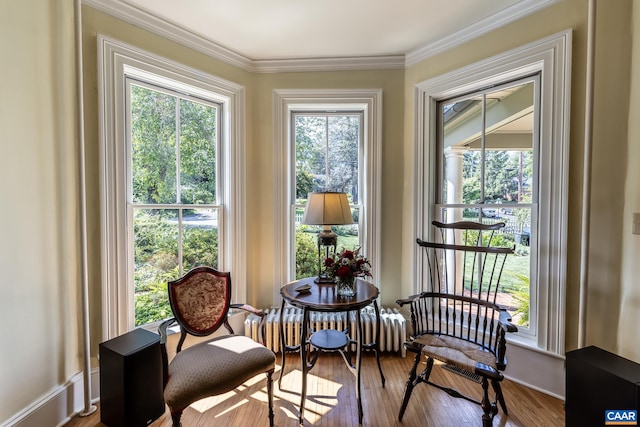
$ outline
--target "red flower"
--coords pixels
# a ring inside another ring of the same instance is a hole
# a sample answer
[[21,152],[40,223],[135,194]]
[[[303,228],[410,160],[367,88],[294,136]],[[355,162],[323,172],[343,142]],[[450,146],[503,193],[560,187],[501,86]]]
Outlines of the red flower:
[[340,277],[348,277],[352,276],[352,270],[347,266],[342,266],[337,270],[336,275]]
[[344,258],[352,260],[354,259],[354,251],[344,250],[342,256]]
[[333,258],[330,257],[325,259],[324,264],[325,267],[331,267],[334,263],[334,262]]

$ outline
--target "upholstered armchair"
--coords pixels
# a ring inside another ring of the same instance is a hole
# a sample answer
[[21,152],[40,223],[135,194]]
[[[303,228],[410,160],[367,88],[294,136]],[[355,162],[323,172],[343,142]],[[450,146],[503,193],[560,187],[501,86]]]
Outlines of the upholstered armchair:
[[[170,410],[174,427],[180,426],[182,413],[189,405],[203,398],[224,393],[236,388],[246,381],[261,373],[266,373],[269,411],[269,425],[274,426],[272,375],[275,367],[275,355],[271,350],[249,338],[241,335],[235,335],[227,319],[229,308],[243,309],[259,315],[264,314],[250,306],[242,304],[230,304],[231,292],[231,282],[230,273],[218,271],[209,267],[197,267],[185,274],[182,278],[168,283],[169,300],[174,317],[164,321],[159,328],[164,366],[164,399]],[[167,349],[167,328],[176,324],[180,326],[180,334],[175,355],[169,363]],[[183,349],[182,347],[188,334],[198,337],[209,336],[219,329],[223,324],[231,335],[218,336]]]

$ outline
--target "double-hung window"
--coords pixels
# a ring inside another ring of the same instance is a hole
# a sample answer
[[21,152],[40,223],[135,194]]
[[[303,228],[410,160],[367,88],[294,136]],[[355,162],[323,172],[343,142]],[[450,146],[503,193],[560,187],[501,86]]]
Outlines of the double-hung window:
[[516,252],[507,259],[498,291],[498,302],[509,308],[522,332],[535,326],[537,310],[536,287],[530,286],[532,276],[537,270],[537,256],[538,240],[537,223],[531,220],[537,218],[539,172],[536,168],[539,151],[539,74],[449,99],[437,101],[437,143],[436,218],[442,222],[469,221],[488,223],[502,222],[506,225],[496,233],[492,244],[503,246],[516,246]]
[[220,151],[219,120],[223,106],[212,101],[182,94],[167,87],[161,87],[128,76],[126,82],[127,105],[126,118],[130,124],[127,141],[128,165],[127,223],[132,225],[133,236],[128,249],[133,259],[129,260],[133,275],[135,326],[142,325],[164,319],[171,315],[166,285],[168,280],[176,279],[192,268],[203,265],[219,268],[220,235],[219,230],[224,214],[217,186],[220,181],[217,155]]
[[354,250],[363,246],[358,233],[361,207],[360,172],[363,168],[363,157],[362,112],[336,112],[320,111],[296,112],[292,113],[292,140],[295,145],[295,159],[293,167],[295,171],[295,196],[292,196],[293,205],[291,221],[295,224],[295,265],[295,279],[318,275],[317,236],[321,227],[304,225],[301,221],[309,193],[314,192],[332,191],[346,193],[350,203],[355,225],[336,225],[331,228],[338,236],[338,250],[343,249]]
[[379,280],[380,223],[380,169],[382,94],[380,90],[278,90],[274,92],[275,166],[275,207],[275,252],[276,256],[274,302],[279,301],[279,289],[281,285],[296,278],[318,275],[318,254],[317,237],[320,227],[301,224],[303,212],[309,192],[335,191],[345,192],[349,200],[354,221],[353,225],[332,226],[338,236],[337,249],[358,249],[372,262],[373,282]]

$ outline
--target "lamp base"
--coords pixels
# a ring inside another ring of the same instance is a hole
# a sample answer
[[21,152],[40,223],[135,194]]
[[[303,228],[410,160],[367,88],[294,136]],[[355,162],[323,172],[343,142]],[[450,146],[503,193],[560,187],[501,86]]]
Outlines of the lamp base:
[[321,274],[314,279],[314,283],[321,284],[335,284],[335,280],[334,279],[329,277],[325,274]]

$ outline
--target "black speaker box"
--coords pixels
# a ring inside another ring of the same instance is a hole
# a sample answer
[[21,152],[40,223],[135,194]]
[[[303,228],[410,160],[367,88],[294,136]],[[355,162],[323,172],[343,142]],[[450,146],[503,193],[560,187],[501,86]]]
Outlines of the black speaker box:
[[566,353],[566,427],[578,427],[601,426],[605,425],[605,410],[640,410],[640,364],[593,346],[583,348]]
[[99,345],[100,375],[100,406],[101,422],[109,427],[131,427],[146,426],[162,415],[165,410],[163,395],[162,357],[159,341],[159,335],[143,329],[138,328]]

